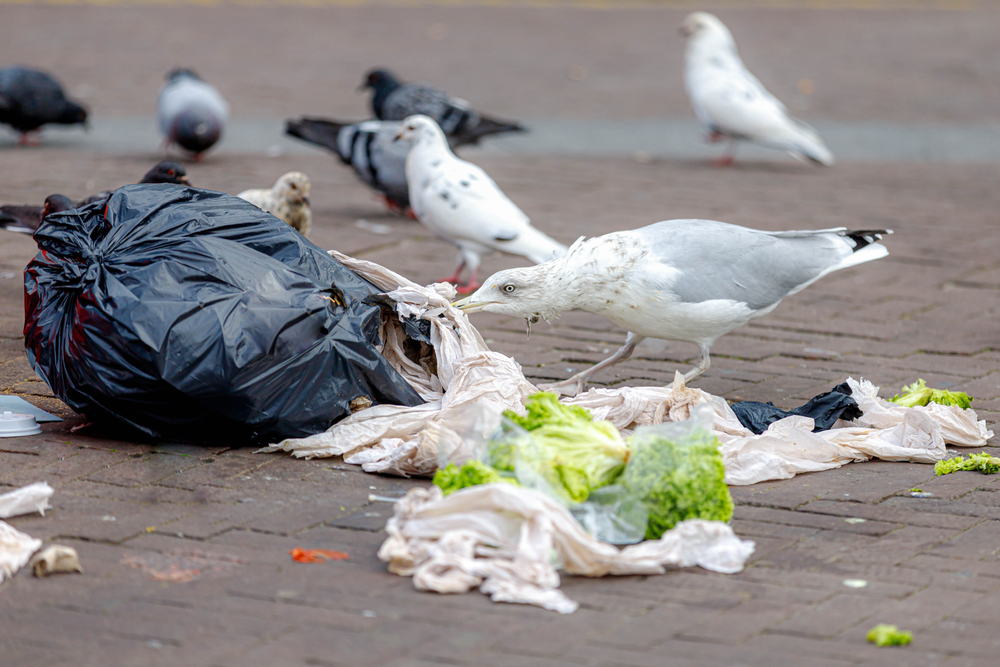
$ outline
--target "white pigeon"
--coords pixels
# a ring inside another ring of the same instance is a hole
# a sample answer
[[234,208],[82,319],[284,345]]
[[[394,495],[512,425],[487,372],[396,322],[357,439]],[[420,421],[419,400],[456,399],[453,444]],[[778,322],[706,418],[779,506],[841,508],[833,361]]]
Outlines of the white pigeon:
[[814,128],[791,116],[785,106],[766,89],[747,69],[739,56],[731,33],[719,19],[705,12],[694,12],[687,16],[681,26],[681,31],[687,38],[685,53],[684,82],[693,110],[713,142],[729,138],[727,155],[717,162],[721,165],[732,164],[736,141],[743,140],[786,151],[800,159],[806,158],[824,166],[833,166],[834,157]]
[[618,232],[575,242],[566,256],[537,266],[504,270],[492,275],[477,292],[454,304],[466,312],[485,311],[525,317],[531,323],[541,318],[551,322],[561,311],[577,309],[600,314],[629,332],[624,346],[608,359],[554,386],[557,390],[572,387],[579,393],[593,374],[628,357],[644,338],[690,342],[698,346],[702,355],[694,369],[685,375],[686,382],[700,375],[710,367],[709,349],[720,337],[772,311],[782,299],[801,290],[831,272],[884,257],[889,251],[876,241],[891,230],[850,231],[840,228],[812,231],[765,232],[714,221],[688,219],[661,222],[635,230]]
[[311,186],[308,176],[300,172],[290,172],[281,176],[271,189],[251,189],[241,192],[238,196],[282,220],[305,236],[309,235],[312,220],[309,197]]
[[164,137],[165,148],[174,143],[193,153],[196,160],[200,160],[203,153],[219,141],[228,118],[228,105],[217,89],[204,81],[192,70],[180,68],[167,73],[167,82],[160,90],[157,102],[157,112],[160,129]]
[[471,271],[469,282],[460,288],[459,292],[471,292],[480,286],[476,281],[481,255],[497,250],[522,256],[537,264],[565,254],[567,248],[530,225],[529,218],[508,198],[481,168],[456,157],[451,150],[443,132],[434,120],[427,116],[415,115],[404,120],[398,138],[411,141],[412,146],[406,160],[406,174],[411,208],[419,221],[439,237],[458,246],[459,250],[455,274],[443,280],[457,284],[462,271],[467,265]]

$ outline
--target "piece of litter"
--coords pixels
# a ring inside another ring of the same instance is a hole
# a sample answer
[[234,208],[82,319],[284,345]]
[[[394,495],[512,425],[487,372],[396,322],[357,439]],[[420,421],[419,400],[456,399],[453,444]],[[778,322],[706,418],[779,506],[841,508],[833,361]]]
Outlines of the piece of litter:
[[117,520],[115,516],[109,515],[105,515],[101,517],[101,520],[107,522],[113,522]]
[[896,625],[878,624],[869,631],[867,635],[867,640],[879,646],[901,646],[909,644],[912,640],[912,633],[908,631],[901,631]]
[[[395,503],[399,501],[399,498],[394,498],[372,494],[369,494],[368,498],[369,502],[382,502]],[[345,508],[341,507],[341,511]]]
[[866,519],[862,518],[861,518],[849,517],[851,518],[846,518],[843,520],[847,523],[852,524],[856,524],[866,522]]
[[241,503],[251,503],[255,501],[251,498],[245,498],[238,501]]
[[319,563],[328,560],[346,560],[350,558],[346,553],[337,551],[322,549],[303,549],[300,547],[296,547],[289,552],[294,561],[301,563]]
[[35,406],[29,402],[17,396],[4,395],[0,397],[0,412],[7,411],[18,413],[33,415],[37,423],[62,421],[62,419],[43,410]]
[[909,489],[909,492],[914,493],[922,493],[923,491],[922,489],[918,488],[913,488]]
[[869,583],[865,580],[861,579],[846,579],[841,582],[845,587],[858,589],[866,587]]
[[158,640],[154,639],[149,641],[148,640],[147,645],[154,649],[158,649],[162,648],[163,644]]
[[933,497],[935,493],[929,492],[911,492],[910,496],[917,498],[926,498]]
[[375,618],[377,617],[377,613],[375,611],[371,610],[363,610],[361,615],[367,618]]
[[7,518],[37,512],[44,516],[45,510],[52,509],[48,499],[54,494],[54,489],[45,482],[36,482],[0,495],[0,518]]
[[155,532],[156,529],[155,526],[149,526],[145,528],[145,529],[147,533],[151,533]]
[[31,558],[30,563],[34,577],[43,577],[57,573],[82,572],[77,552],[72,548],[59,545],[51,545]]
[[386,235],[390,233],[392,229],[390,225],[379,223],[373,223],[365,219],[359,219],[355,221],[355,226],[358,228],[363,229],[377,235]]

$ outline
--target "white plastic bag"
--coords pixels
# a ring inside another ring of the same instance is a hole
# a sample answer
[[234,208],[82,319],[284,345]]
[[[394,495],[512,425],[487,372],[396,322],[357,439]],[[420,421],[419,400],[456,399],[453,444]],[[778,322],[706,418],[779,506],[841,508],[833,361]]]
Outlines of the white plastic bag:
[[579,606],[557,589],[560,580],[557,568],[570,574],[594,577],[609,575],[662,574],[669,567],[698,566],[721,573],[739,572],[755,548],[753,542],[740,540],[726,523],[697,520],[684,521],[658,539],[620,549],[590,537],[562,504],[541,493],[502,483],[465,488],[443,497],[438,487],[412,489],[395,505],[395,514],[386,525],[388,536],[378,554],[392,573],[413,577],[415,588],[443,593],[463,593],[477,586],[494,601],[532,604],[563,613],[572,613]]
[[12,576],[22,567],[27,564],[33,553],[41,547],[43,541],[31,537],[26,534],[15,529],[5,522],[0,521],[0,584],[6,578]]
[[37,512],[44,516],[44,511],[52,508],[48,501],[54,492],[53,488],[45,482],[37,482],[7,493],[0,495],[0,518],[7,518]]

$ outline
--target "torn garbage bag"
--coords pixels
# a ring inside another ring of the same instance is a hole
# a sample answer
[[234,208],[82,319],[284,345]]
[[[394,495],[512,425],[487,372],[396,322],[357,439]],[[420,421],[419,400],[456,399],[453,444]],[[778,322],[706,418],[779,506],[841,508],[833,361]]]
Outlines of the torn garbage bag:
[[25,335],[28,360],[57,396],[80,413],[126,425],[149,436],[207,440],[222,436],[227,442],[283,439],[321,432],[350,413],[351,401],[364,398],[375,404],[418,405],[423,400],[380,353],[381,307],[368,300],[380,291],[278,219],[239,198],[221,193],[171,185],[134,185],[116,190],[105,207],[92,205],[48,217],[34,237],[41,251],[25,269]]
[[851,395],[851,390],[847,382],[838,385],[828,392],[818,395],[800,407],[787,411],[776,407],[770,402],[743,401],[732,404],[731,408],[741,423],[755,434],[762,434],[772,423],[791,416],[804,416],[814,419],[814,432],[829,430],[839,419],[852,420],[861,417],[862,413],[857,403]]

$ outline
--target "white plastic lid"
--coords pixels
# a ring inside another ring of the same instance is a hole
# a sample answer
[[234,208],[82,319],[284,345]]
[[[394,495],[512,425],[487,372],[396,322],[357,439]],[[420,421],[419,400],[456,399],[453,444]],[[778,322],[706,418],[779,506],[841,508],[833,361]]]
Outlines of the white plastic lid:
[[41,433],[41,429],[32,415],[16,413],[7,411],[0,414],[0,437],[16,437],[32,435]]

